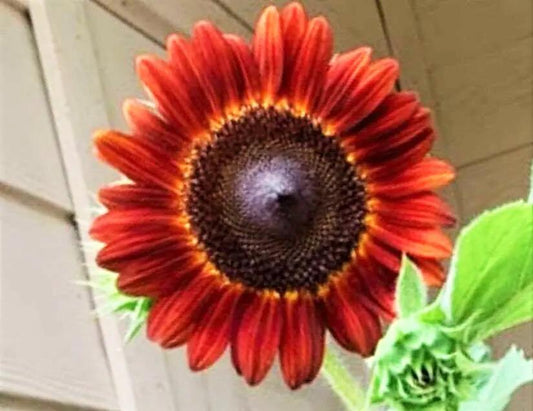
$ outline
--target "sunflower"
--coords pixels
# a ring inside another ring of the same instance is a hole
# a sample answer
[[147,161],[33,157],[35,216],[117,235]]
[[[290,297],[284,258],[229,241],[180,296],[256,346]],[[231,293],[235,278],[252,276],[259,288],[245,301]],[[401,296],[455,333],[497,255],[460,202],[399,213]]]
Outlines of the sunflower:
[[280,10],[270,5],[259,16],[251,46],[237,36],[222,33],[208,21],[197,22],[190,39],[172,34],[167,40],[168,60],[142,55],[136,61],[136,70],[154,105],[128,99],[123,110],[131,131],[128,135],[113,130],[95,133],[96,155],[125,175],[126,180],[101,188],[98,198],[109,211],[95,220],[91,230],[93,238],[106,244],[96,257],[99,266],[118,273],[118,288],[128,295],[149,297],[153,301],[147,321],[147,336],[167,349],[186,344],[190,367],[197,371],[211,366],[230,345],[234,368],[253,386],[266,376],[278,352],[284,381],[293,389],[314,380],[323,360],[326,329],[344,349],[370,356],[381,335],[381,322],[394,317],[393,292],[402,252],[406,253],[420,266],[428,283],[437,286],[444,280],[439,260],[450,256],[451,244],[440,228],[455,221],[448,207],[432,190],[449,182],[455,174],[449,165],[427,155],[435,137],[428,109],[422,108],[415,94],[393,90],[398,74],[398,62],[389,58],[372,61],[370,47],[332,55],[333,41],[330,25],[324,17],[308,18],[300,3],[291,3]]

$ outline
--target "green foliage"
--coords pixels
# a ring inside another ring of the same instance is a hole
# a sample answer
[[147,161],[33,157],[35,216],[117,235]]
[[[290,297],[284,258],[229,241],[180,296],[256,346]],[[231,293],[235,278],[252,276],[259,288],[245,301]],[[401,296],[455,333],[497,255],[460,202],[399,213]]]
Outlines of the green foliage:
[[418,269],[408,258],[404,253],[402,261],[396,288],[396,299],[397,311],[400,317],[406,317],[413,313],[422,309],[427,304],[427,290],[420,272]]
[[533,161],[531,165],[530,182],[530,190],[528,198],[528,202],[532,204],[533,204]]
[[510,349],[503,358],[493,365],[490,376],[479,388],[474,399],[461,403],[459,411],[502,411],[509,401],[512,393],[518,388],[524,384],[533,381],[533,361],[525,358],[522,351],[513,346]]
[[455,248],[447,281],[437,300],[425,307],[426,293],[417,268],[404,256],[396,291],[397,309],[400,318],[393,323],[377,347],[370,390],[370,402],[383,402],[396,410],[445,411],[503,410],[515,389],[533,379],[533,362],[525,359],[522,353],[513,348],[497,363],[490,362],[489,351],[481,341],[508,328],[533,318],[533,203],[530,195],[530,203],[519,201],[482,214],[461,231]]
[[105,270],[101,270],[96,275],[96,280],[86,283],[97,292],[99,300],[105,301],[97,306],[97,315],[108,315],[112,313],[119,314],[128,321],[128,327],[124,338],[127,343],[136,336],[146,321],[152,303],[149,298],[137,297],[128,296],[120,292],[116,286],[117,274]]
[[531,297],[533,289],[533,205],[522,201],[518,201],[484,213],[463,229],[457,241],[451,265],[449,277],[439,299],[440,304],[450,323],[456,325],[467,323],[471,325],[465,328],[468,332],[464,337],[471,341],[487,338],[507,328],[533,318],[533,301]]

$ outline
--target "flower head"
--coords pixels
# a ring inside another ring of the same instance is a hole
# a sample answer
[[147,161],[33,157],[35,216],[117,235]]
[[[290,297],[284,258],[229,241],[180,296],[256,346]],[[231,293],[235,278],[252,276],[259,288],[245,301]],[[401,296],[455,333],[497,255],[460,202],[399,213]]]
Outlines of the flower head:
[[449,256],[452,246],[440,227],[454,223],[449,209],[432,190],[451,181],[454,172],[445,162],[426,156],[435,136],[428,113],[412,93],[393,91],[399,68],[393,59],[372,60],[369,47],[332,56],[333,42],[330,26],[323,17],[308,18],[300,3],[291,3],[279,11],[273,6],[265,8],[258,21],[251,46],[237,36],[224,34],[207,21],[196,24],[190,39],[172,34],[167,40],[168,60],[146,55],[137,58],[136,69],[156,108],[129,99],[123,107],[131,132],[129,136],[112,130],[96,133],[97,155],[130,179],[101,189],[98,198],[109,211],[94,222],[91,236],[106,244],[97,257],[98,265],[118,273],[118,287],[124,293],[153,299],[148,319],[147,336],[166,349],[186,344],[191,368],[198,371],[212,365],[230,345],[234,367],[251,385],[261,382],[278,353],[285,381],[293,389],[314,379],[322,363],[326,328],[345,349],[370,356],[381,335],[380,318],[391,318],[394,287],[402,249],[421,267],[428,282],[437,285],[443,280],[439,260]]

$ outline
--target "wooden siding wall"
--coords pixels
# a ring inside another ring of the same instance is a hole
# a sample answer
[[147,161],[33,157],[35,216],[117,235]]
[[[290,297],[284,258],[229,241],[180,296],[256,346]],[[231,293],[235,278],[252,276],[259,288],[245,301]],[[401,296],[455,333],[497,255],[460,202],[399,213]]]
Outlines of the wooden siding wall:
[[[162,54],[165,36],[173,31],[188,32],[197,19],[210,18],[223,29],[249,38],[259,6],[273,3],[281,5],[286,1],[210,0],[0,0],[0,258],[0,409],[29,410],[115,409],[196,411],[341,410],[341,406],[320,378],[311,386],[294,393],[283,387],[277,367],[260,387],[249,388],[234,374],[227,356],[212,369],[195,375],[188,370],[182,349],[163,352],[140,337],[125,348],[120,343],[121,326],[114,319],[96,320],[93,315],[94,300],[90,293],[75,282],[88,277],[82,261],[91,259],[91,250],[80,251],[90,213],[92,191],[115,175],[92,159],[89,134],[97,127],[124,127],[120,106],[125,97],[144,96],[133,71],[133,56],[144,52]],[[441,137],[434,152],[448,159],[458,168],[458,179],[444,194],[455,208],[463,225],[483,209],[526,195],[529,160],[533,157],[533,59],[532,0],[303,0],[311,14],[324,13],[332,23],[338,52],[363,44],[373,46],[376,56],[395,55],[402,65],[401,87],[417,89],[425,103],[433,108]],[[533,327],[521,326],[494,341],[495,352],[500,355],[513,340],[533,356]],[[531,387],[520,390],[510,409],[523,411],[533,400]],[[351,359],[349,364],[363,380],[367,377],[359,360]]]

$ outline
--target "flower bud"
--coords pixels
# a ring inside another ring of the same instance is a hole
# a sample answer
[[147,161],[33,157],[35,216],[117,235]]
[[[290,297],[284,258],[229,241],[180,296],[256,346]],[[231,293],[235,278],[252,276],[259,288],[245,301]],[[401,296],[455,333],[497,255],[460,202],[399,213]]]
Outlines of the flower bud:
[[410,317],[396,321],[391,326],[386,335],[378,344],[374,361],[374,372],[370,390],[371,402],[384,402],[397,410],[457,410],[460,402],[470,396],[476,389],[487,368],[482,363],[488,359],[487,350],[480,354],[476,347],[467,346],[453,336],[449,329],[441,325],[424,323],[415,317]]

